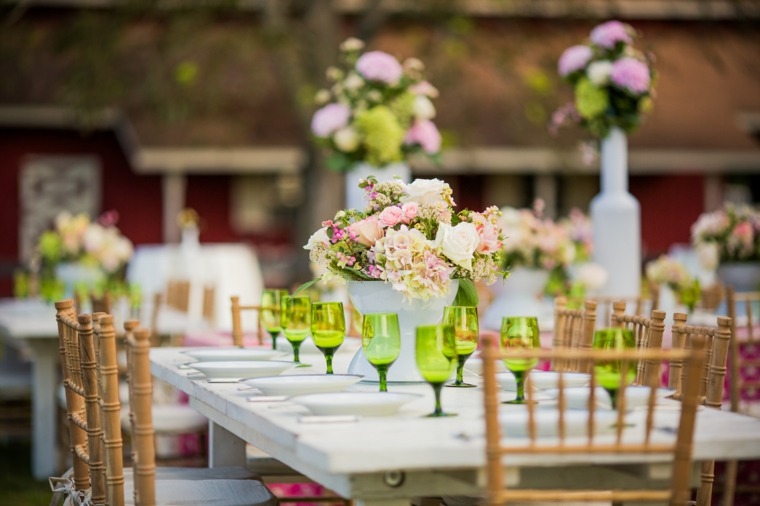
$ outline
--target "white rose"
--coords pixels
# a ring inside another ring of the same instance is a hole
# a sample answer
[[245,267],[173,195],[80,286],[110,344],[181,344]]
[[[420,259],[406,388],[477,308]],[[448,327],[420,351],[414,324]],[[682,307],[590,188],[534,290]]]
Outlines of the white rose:
[[480,241],[479,235],[475,226],[471,223],[463,222],[453,227],[442,222],[439,226],[435,240],[436,247],[441,249],[444,255],[448,258],[455,264],[467,270],[472,270],[472,261],[473,255]]
[[321,244],[329,244],[329,238],[327,234],[327,227],[323,227],[312,234],[307,243],[303,248],[307,250],[312,250],[316,245]]
[[404,187],[406,195],[400,199],[402,203],[412,202],[416,202],[421,205],[427,205],[434,204],[443,200],[442,196],[445,190],[449,188],[448,184],[438,179],[417,179]]
[[709,271],[713,271],[718,268],[719,260],[719,249],[717,243],[713,242],[701,243],[696,247],[696,251],[699,263],[702,267]]
[[334,135],[333,139],[336,145],[341,151],[348,152],[353,152],[358,148],[360,139],[356,130],[351,127],[345,127],[338,130]]
[[587,69],[587,76],[592,83],[598,86],[604,85],[609,82],[612,66],[611,62],[602,60],[590,64]]
[[429,120],[435,117],[436,113],[435,107],[428,97],[423,95],[419,95],[415,97],[413,105],[413,109],[415,117],[419,119],[425,119]]

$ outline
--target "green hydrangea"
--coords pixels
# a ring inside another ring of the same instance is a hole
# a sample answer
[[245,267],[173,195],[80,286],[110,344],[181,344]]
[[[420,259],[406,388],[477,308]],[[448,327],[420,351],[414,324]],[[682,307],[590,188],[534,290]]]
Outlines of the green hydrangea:
[[414,107],[415,95],[409,92],[405,92],[397,96],[390,102],[389,107],[398,119],[399,124],[402,125],[407,126],[411,124],[414,113]]
[[594,85],[591,81],[586,78],[582,78],[578,82],[575,89],[575,97],[576,107],[581,117],[587,119],[602,115],[609,106],[609,101],[608,94],[602,89]]
[[63,246],[61,237],[56,233],[52,231],[46,231],[41,234],[38,245],[39,251],[42,258],[48,261],[55,262],[59,261],[62,255]]
[[370,165],[380,166],[402,160],[401,147],[405,133],[395,116],[387,106],[377,106],[358,115],[356,119],[356,125],[362,137],[367,154],[366,160]]

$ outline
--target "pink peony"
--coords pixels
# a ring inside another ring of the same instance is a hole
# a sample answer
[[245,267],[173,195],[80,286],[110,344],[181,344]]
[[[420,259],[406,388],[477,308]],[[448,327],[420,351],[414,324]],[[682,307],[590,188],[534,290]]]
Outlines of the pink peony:
[[651,78],[648,66],[643,62],[637,59],[629,57],[624,57],[614,62],[610,77],[612,83],[618,87],[626,90],[633,94],[642,94],[648,91],[651,82]]
[[383,230],[380,225],[377,216],[374,215],[352,224],[348,228],[350,232],[356,236],[357,242],[370,247],[374,245],[383,235]]
[[441,150],[441,136],[437,128],[434,123],[428,120],[418,120],[410,127],[406,134],[404,141],[405,144],[419,144],[427,154],[434,154]]
[[380,81],[389,84],[396,84],[400,79],[403,73],[402,66],[394,57],[387,53],[379,51],[372,51],[364,54],[356,61],[356,69],[365,79],[373,81]]
[[379,222],[382,227],[393,227],[399,223],[403,221],[403,216],[401,208],[397,206],[391,206],[382,210],[379,216]]
[[312,132],[319,137],[327,137],[336,131],[348,125],[348,121],[351,113],[349,108],[346,104],[331,103],[317,110],[314,114],[311,125]]
[[588,46],[582,45],[575,45],[566,49],[561,56],[558,63],[558,71],[560,76],[564,77],[576,71],[583,69],[592,58],[592,50]]
[[618,42],[623,42],[627,44],[631,44],[632,40],[629,26],[619,21],[609,21],[595,27],[590,34],[590,38],[593,43],[601,47],[608,49],[613,49]]

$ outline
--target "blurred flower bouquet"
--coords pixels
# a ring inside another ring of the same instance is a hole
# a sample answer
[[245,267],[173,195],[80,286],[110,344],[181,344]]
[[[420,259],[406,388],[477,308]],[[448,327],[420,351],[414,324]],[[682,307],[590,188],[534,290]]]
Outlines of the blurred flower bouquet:
[[364,42],[353,38],[345,41],[340,48],[342,68],[330,67],[326,74],[331,84],[330,88],[320,90],[315,97],[320,108],[313,115],[311,126],[312,132],[318,143],[330,150],[327,167],[340,171],[350,171],[357,163],[364,162],[377,167],[403,161],[412,153],[421,152],[432,157],[438,156],[441,145],[441,135],[432,120],[437,113],[430,99],[437,97],[438,91],[423,78],[424,64],[415,58],[409,58],[401,64],[392,55],[379,51],[363,52]]
[[760,210],[749,206],[737,206],[729,204],[720,209],[713,212],[703,213],[691,227],[692,243],[697,252],[700,263],[708,270],[715,270],[720,263],[739,262],[755,262],[760,260]]
[[97,274],[98,280],[81,280],[87,283],[97,282],[103,286],[97,287],[104,289],[122,288],[126,266],[133,254],[133,246],[131,241],[122,235],[116,225],[119,215],[114,211],[109,211],[100,216],[97,222],[92,222],[86,214],[73,215],[67,212],[62,212],[55,218],[53,230],[42,232],[37,244],[42,282],[46,279],[55,278],[62,266],[75,265],[89,269]]
[[310,251],[310,259],[316,264],[327,268],[326,276],[337,275],[349,280],[380,281],[392,284],[393,288],[407,299],[428,300],[445,294],[452,278],[460,278],[460,292],[472,304],[477,301],[474,285],[479,279],[491,284],[501,272],[503,264],[502,251],[504,236],[499,222],[500,212],[497,207],[490,207],[481,213],[465,210],[455,213],[450,185],[437,179],[419,179],[409,184],[396,180],[380,183],[371,177],[359,183],[368,196],[369,204],[366,213],[353,209],[339,211],[333,219],[323,222],[324,227],[314,233],[304,248]]
[[680,302],[687,306],[690,312],[693,310],[700,297],[701,291],[698,279],[692,277],[685,266],[680,262],[667,255],[662,255],[647,264],[645,271],[647,280],[651,283],[660,287],[665,286],[674,292]]
[[617,21],[609,21],[595,27],[590,34],[590,40],[584,44],[571,46],[564,51],[558,62],[558,74],[574,88],[574,101],[554,112],[551,128],[555,129],[565,123],[577,121],[595,137],[602,138],[606,137],[611,127],[618,127],[627,132],[636,128],[640,122],[641,115],[650,109],[653,92],[653,74],[650,56],[632,48],[636,33],[630,25]]

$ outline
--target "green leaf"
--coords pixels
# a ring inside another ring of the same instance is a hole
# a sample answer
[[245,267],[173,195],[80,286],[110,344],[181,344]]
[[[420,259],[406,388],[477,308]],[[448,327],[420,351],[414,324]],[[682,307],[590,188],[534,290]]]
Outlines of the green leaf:
[[297,288],[294,293],[294,295],[297,295],[308,290],[310,288],[322,278],[318,277],[304,283]]
[[460,306],[477,306],[479,299],[477,291],[474,282],[470,279],[463,279],[459,279],[459,287],[453,305]]

